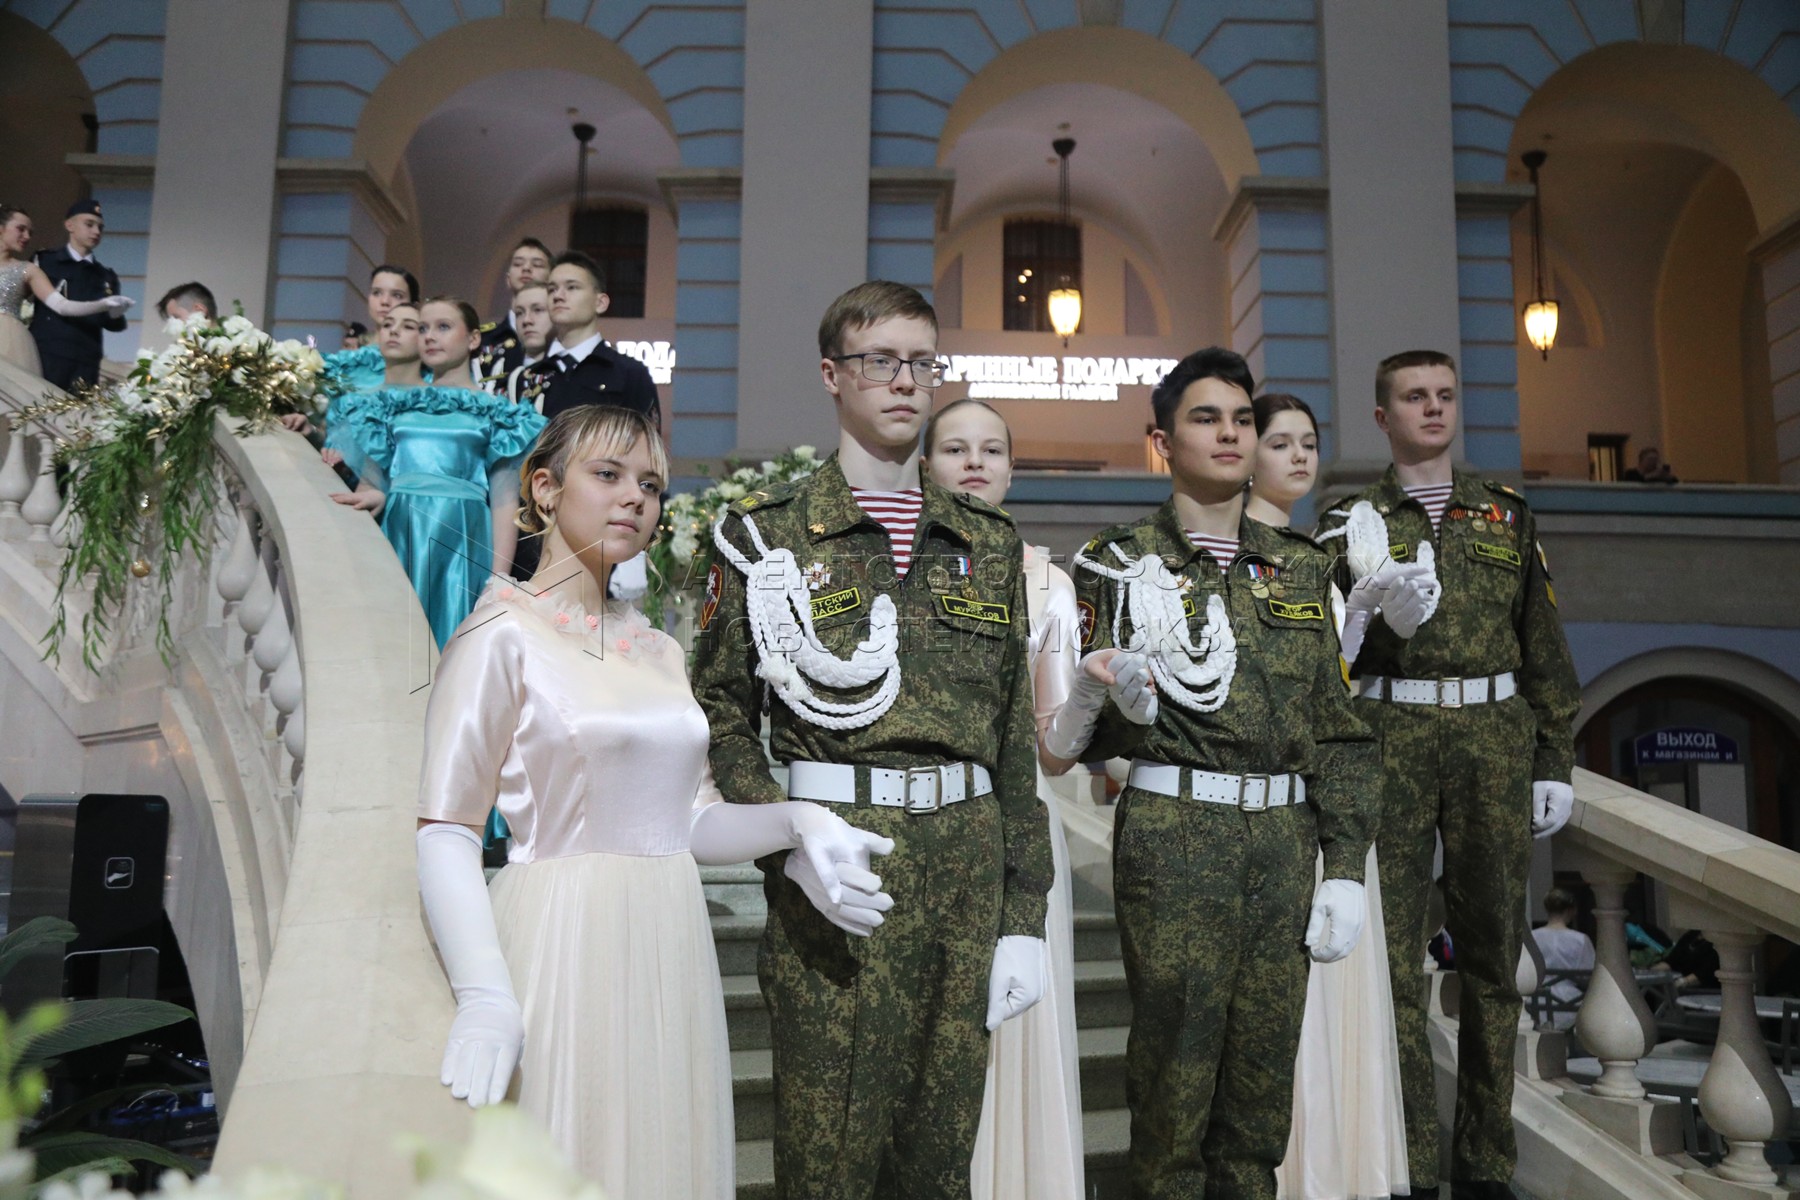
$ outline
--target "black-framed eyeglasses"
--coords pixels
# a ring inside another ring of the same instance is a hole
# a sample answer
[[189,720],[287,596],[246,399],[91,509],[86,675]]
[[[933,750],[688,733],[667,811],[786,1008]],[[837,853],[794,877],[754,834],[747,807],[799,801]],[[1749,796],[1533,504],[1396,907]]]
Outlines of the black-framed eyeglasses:
[[879,353],[859,353],[833,356],[832,361],[843,362],[853,359],[861,359],[860,372],[863,378],[876,383],[890,383],[896,379],[903,365],[910,368],[913,380],[920,387],[931,389],[943,385],[949,364],[938,359],[900,359],[891,355]]

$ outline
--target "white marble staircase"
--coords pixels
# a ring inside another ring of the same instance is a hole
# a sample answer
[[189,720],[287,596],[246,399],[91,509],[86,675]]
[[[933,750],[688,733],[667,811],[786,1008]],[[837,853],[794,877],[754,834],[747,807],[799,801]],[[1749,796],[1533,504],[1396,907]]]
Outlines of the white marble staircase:
[[[737,1136],[738,1200],[762,1200],[773,1195],[772,1141],[774,1122],[769,1024],[756,977],[756,957],[765,917],[760,870],[748,866],[702,869],[723,981],[732,1059]],[[1123,1166],[1128,1127],[1124,1093],[1124,1051],[1130,1012],[1116,927],[1110,910],[1076,913],[1076,1009],[1089,1190],[1099,1186],[1098,1197],[1123,1196]]]

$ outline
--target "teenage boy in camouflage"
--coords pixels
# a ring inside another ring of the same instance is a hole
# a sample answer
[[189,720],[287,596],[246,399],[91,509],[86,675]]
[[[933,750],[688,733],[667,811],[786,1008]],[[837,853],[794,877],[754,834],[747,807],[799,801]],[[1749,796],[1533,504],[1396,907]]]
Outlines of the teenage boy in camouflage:
[[[871,281],[833,302],[820,325],[820,370],[840,423],[839,450],[806,479],[736,500],[720,524],[696,648],[695,691],[712,724],[712,773],[727,800],[749,804],[799,798],[857,809],[855,821],[896,843],[877,881],[861,862],[840,865],[841,893],[825,895],[802,855],[762,859],[770,914],[758,966],[773,1033],[776,1194],[786,1200],[865,1200],[877,1193],[921,1200],[967,1200],[991,1028],[1035,1003],[1043,990],[1045,899],[1053,871],[1045,810],[1036,797],[1036,750],[1021,542],[1009,517],[981,500],[921,481],[919,438],[945,365],[938,360],[936,314],[915,289]],[[789,769],[785,790],[772,779],[759,732],[767,696],[773,755]],[[892,912],[875,912],[867,897],[885,889]]]
[[[1147,657],[1156,692],[1149,703],[1067,704],[1046,733],[1045,748],[1058,756],[1135,758],[1115,817],[1114,892],[1133,1015],[1127,1050],[1131,1194],[1138,1200],[1274,1197],[1291,1119],[1294,1065],[1308,980],[1307,957],[1332,962],[1350,952],[1363,927],[1363,870],[1375,816],[1377,750],[1344,685],[1331,609],[1329,559],[1308,537],[1251,520],[1242,510],[1255,447],[1251,372],[1237,353],[1210,347],[1183,358],[1153,393],[1153,447],[1170,465],[1174,494],[1156,512],[1133,524],[1106,529],[1077,556],[1075,577],[1084,630],[1083,674],[1105,677],[1122,669],[1121,647]],[[1323,849],[1325,879],[1315,887],[1315,859]]]
[[1325,545],[1344,535],[1339,582],[1344,588],[1385,559],[1432,565],[1431,602],[1424,611],[1386,604],[1370,625],[1351,669],[1359,709],[1382,739],[1383,793],[1377,856],[1380,863],[1414,1197],[1438,1195],[1439,1155],[1433,1067],[1426,1022],[1425,916],[1436,844],[1441,834],[1447,920],[1461,980],[1457,1096],[1450,1178],[1456,1200],[1508,1200],[1516,1155],[1511,1109],[1515,1036],[1521,1001],[1514,979],[1526,926],[1525,893],[1532,836],[1548,837],[1567,821],[1572,807],[1573,724],[1580,692],[1530,509],[1515,490],[1453,468],[1451,456],[1458,420],[1458,381],[1454,359],[1435,351],[1411,351],[1385,359],[1377,369],[1375,419],[1390,441],[1394,462],[1380,480],[1327,512],[1317,535]]

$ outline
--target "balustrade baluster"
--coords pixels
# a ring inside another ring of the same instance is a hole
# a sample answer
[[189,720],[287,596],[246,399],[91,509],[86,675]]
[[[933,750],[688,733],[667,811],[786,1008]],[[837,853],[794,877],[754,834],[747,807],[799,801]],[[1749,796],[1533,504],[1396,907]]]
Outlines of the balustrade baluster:
[[54,441],[49,434],[38,434],[38,469],[29,492],[20,506],[21,514],[30,526],[29,541],[48,543],[51,524],[61,511],[62,503],[56,484],[53,459]]
[[[1769,1141],[1786,1136],[1792,1111],[1791,1096],[1773,1065],[1755,1011],[1753,952],[1762,942],[1762,931],[1713,913],[1700,927],[1718,952],[1721,1012],[1718,1039],[1698,1092],[1699,1108],[1708,1125],[1725,1139],[1728,1152],[1712,1173],[1712,1180],[1759,1190],[1779,1183],[1777,1172],[1771,1167],[1764,1148]],[[1705,1195],[1758,1193],[1734,1187],[1728,1192],[1696,1181],[1692,1171],[1684,1179]]]
[[7,442],[4,459],[0,463],[0,520],[21,518],[21,503],[30,492],[33,484],[33,477],[26,460],[26,442],[29,435],[21,430],[9,426],[6,430]]

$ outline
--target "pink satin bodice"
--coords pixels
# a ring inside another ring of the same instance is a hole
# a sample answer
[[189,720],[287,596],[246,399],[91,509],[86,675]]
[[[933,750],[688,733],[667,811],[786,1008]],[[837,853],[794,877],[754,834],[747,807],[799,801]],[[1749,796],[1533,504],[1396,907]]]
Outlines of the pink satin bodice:
[[419,817],[480,826],[496,803],[511,829],[510,862],[524,862],[589,853],[659,856],[688,851],[694,803],[715,797],[707,762],[708,724],[691,691],[680,646],[627,605],[612,602],[593,615],[550,596],[532,597],[523,587],[495,581],[445,646],[428,707]]

